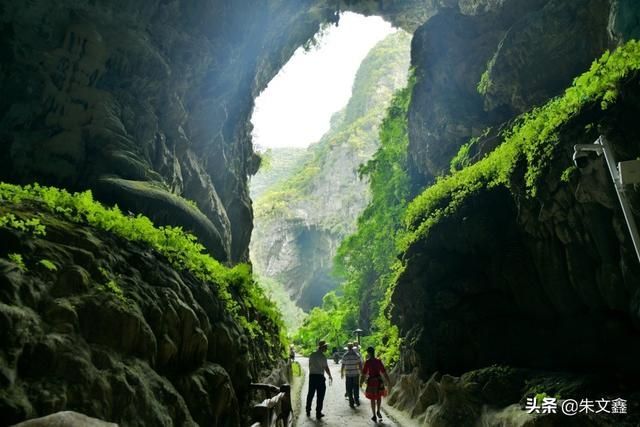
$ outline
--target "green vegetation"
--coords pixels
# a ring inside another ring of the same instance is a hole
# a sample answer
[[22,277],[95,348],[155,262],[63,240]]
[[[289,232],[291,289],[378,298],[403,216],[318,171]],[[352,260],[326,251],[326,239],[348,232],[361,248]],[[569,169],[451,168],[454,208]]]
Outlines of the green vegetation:
[[48,270],[54,272],[58,270],[58,268],[55,263],[48,259],[41,259],[38,263]]
[[[372,200],[358,220],[358,231],[342,242],[337,254],[337,270],[345,279],[340,291],[342,295],[329,294],[325,297],[323,307],[314,309],[296,337],[296,341],[307,350],[313,347],[318,339],[325,339],[332,345],[342,345],[347,339],[353,339],[352,330],[364,326],[361,321],[370,324],[372,333],[364,336],[362,341],[363,345],[374,345],[379,355],[389,363],[396,362],[399,354],[399,341],[397,328],[390,323],[387,312],[390,304],[390,297],[396,269],[396,242],[402,230],[402,218],[409,196],[409,181],[406,171],[408,137],[407,130],[407,112],[415,79],[411,78],[407,87],[395,95],[380,128],[380,147],[372,159],[359,169],[360,174],[369,178]],[[371,318],[360,319],[360,313],[371,313]]]
[[[378,126],[384,116],[386,107],[395,87],[399,87],[405,82],[409,56],[410,36],[402,31],[398,31],[377,44],[362,62],[357,72],[353,87],[352,95],[346,107],[332,116],[330,129],[319,142],[309,147],[306,153],[297,152],[293,149],[280,149],[268,151],[266,155],[273,165],[278,165],[265,173],[259,172],[252,180],[252,194],[257,222],[262,218],[292,218],[296,216],[296,208],[302,203],[310,211],[325,211],[321,226],[328,230],[337,230],[344,229],[344,215],[342,211],[330,215],[326,210],[326,195],[316,193],[315,189],[334,182],[335,177],[325,175],[336,172],[328,166],[338,155],[333,151],[337,148],[342,148],[351,152],[345,154],[355,162],[367,160],[378,146]],[[353,195],[343,193],[335,196],[345,199],[344,205],[349,205],[349,198],[359,198],[361,194]],[[287,163],[283,162],[285,156],[291,153],[295,156]],[[280,177],[270,178],[276,174],[276,170],[281,170]],[[264,178],[273,180],[267,185],[263,185]],[[360,187],[354,186],[353,190],[360,193]],[[339,171],[348,175],[351,171]]]
[[[24,186],[0,183],[0,210],[5,206],[14,211],[22,205],[27,205],[58,216],[75,223],[87,224],[129,240],[144,243],[164,255],[176,270],[188,270],[198,278],[214,286],[220,299],[224,302],[227,309],[251,336],[263,335],[263,329],[256,318],[250,314],[252,309],[260,313],[261,323],[277,326],[282,332],[280,347],[283,353],[286,340],[282,319],[276,308],[252,278],[250,267],[242,264],[232,268],[225,267],[208,255],[196,237],[183,231],[180,227],[162,226],[156,227],[149,218],[141,215],[133,216],[124,215],[117,207],[108,208],[94,200],[90,191],[72,194],[64,190],[52,187],[44,187],[37,184]],[[23,231],[36,230],[40,233],[44,232],[39,223],[29,220],[18,218],[13,214],[4,214],[3,226],[15,228],[15,224],[24,224],[24,228],[20,225],[16,228]],[[114,278],[110,277],[107,272],[105,288],[117,296],[124,294]],[[264,336],[266,342],[272,344],[268,337]]]
[[268,298],[274,302],[282,316],[285,325],[289,334],[294,334],[296,333],[306,317],[306,315],[291,299],[284,287],[284,285],[270,278],[256,274],[256,281],[261,286]]
[[[262,154],[263,158],[267,159],[267,168],[261,164],[260,169],[256,175],[251,178],[251,198],[257,202],[262,199],[265,193],[271,193],[275,189],[282,186],[290,187],[284,183],[289,181],[292,175],[296,174],[299,170],[310,158],[311,152],[303,148],[285,147],[287,148],[273,148],[269,149]],[[255,209],[260,209],[257,205]]]
[[[561,96],[519,117],[510,130],[502,133],[503,143],[492,152],[476,163],[470,164],[469,153],[478,139],[471,139],[451,162],[451,175],[443,177],[408,204],[408,179],[406,175],[406,112],[409,101],[410,89],[405,89],[394,100],[380,131],[382,146],[371,161],[359,171],[370,178],[373,199],[359,219],[357,232],[344,241],[338,252],[338,267],[346,279],[340,291],[340,297],[330,296],[321,309],[313,310],[295,339],[304,347],[309,349],[318,339],[335,340],[346,340],[358,321],[367,322],[366,313],[373,313],[371,324],[372,334],[364,337],[364,343],[382,347],[381,355],[390,363],[397,359],[400,341],[395,327],[390,323],[386,314],[397,275],[403,268],[395,259],[396,253],[407,249],[410,244],[427,237],[430,227],[446,216],[454,213],[469,196],[484,189],[500,185],[510,187],[517,165],[524,166],[523,184],[530,197],[535,197],[539,180],[546,173],[559,141],[559,129],[587,106],[598,105],[605,110],[616,98],[620,82],[631,73],[640,68],[640,42],[630,41],[612,53],[607,52],[591,66],[590,70],[574,80],[573,85]],[[562,180],[569,180],[576,169],[570,167],[562,173]],[[483,87],[489,85],[487,72]]]
[[255,176],[251,177],[250,186],[252,200],[259,200],[266,190],[282,184],[309,158],[309,152],[303,148],[288,147],[268,149],[260,155],[262,159],[259,171]]
[[190,199],[184,198],[185,197],[180,197],[183,201],[193,208],[197,210],[199,210],[199,208],[196,202]]
[[571,166],[562,172],[561,176],[561,180],[564,182],[569,182],[574,175],[578,172],[578,170],[576,166]]
[[536,196],[538,180],[547,170],[559,141],[558,132],[564,124],[579,113],[584,106],[598,104],[603,110],[616,99],[619,82],[635,70],[640,69],[640,43],[632,40],[611,53],[607,52],[591,66],[590,70],[574,80],[573,84],[563,95],[552,100],[546,104],[520,116],[513,127],[503,134],[504,142],[485,158],[474,164],[439,180],[410,203],[404,220],[407,227],[411,232],[404,241],[402,247],[407,248],[411,243],[426,237],[430,228],[444,217],[455,212],[467,197],[483,189],[501,185],[508,187],[516,166],[520,161],[526,164],[525,185],[530,196]]
[[102,267],[98,267],[99,270],[103,277],[106,281],[105,284],[99,286],[98,288],[103,291],[109,292],[115,296],[119,300],[124,303],[128,302],[122,290],[122,289],[113,276],[107,269]]
[[478,93],[482,95],[486,95],[490,85],[489,72],[488,70],[485,70],[481,76],[481,78],[479,82],[478,81],[477,89]]
[[8,259],[17,266],[20,271],[25,272],[27,271],[27,268],[24,262],[22,255],[17,253],[11,253],[9,254],[8,255]]
[[[319,142],[309,147],[307,154],[287,176],[286,180],[280,179],[261,193],[254,192],[254,185],[259,183],[263,173],[268,176],[279,170],[283,159],[278,149],[268,153],[272,161],[270,170],[259,172],[252,180],[252,195],[254,199],[255,225],[251,250],[254,267],[265,277],[268,263],[277,251],[270,243],[280,239],[281,235],[301,236],[289,253],[296,268],[277,272],[277,280],[291,289],[299,285],[302,289],[297,295],[302,306],[311,306],[320,303],[318,296],[338,287],[339,279],[330,276],[333,266],[332,258],[340,241],[356,230],[356,217],[366,206],[370,197],[367,181],[370,177],[368,173],[358,175],[358,166],[370,160],[380,144],[379,130],[396,88],[405,87],[409,64],[410,36],[400,30],[377,44],[368,54],[359,67],[353,86],[351,98],[345,107],[332,116],[330,129]],[[315,340],[335,335],[336,326],[322,326],[328,319],[317,322],[312,321],[317,315],[329,311],[327,299],[333,300],[336,295],[331,294],[325,299],[324,310],[319,308],[311,313],[312,325],[302,332],[307,350],[315,346]],[[358,326],[358,303],[348,311],[349,321],[337,328],[343,338]],[[306,265],[307,253],[315,258]],[[337,346],[336,337],[329,340]]]
[[303,353],[307,354],[315,350],[318,341],[322,339],[326,341],[330,347],[336,347],[341,348],[345,342],[349,339],[351,330],[355,329],[355,319],[345,320],[349,313],[344,300],[336,295],[335,292],[329,292],[323,299],[323,307],[314,307],[309,314],[303,325],[299,330],[295,338],[295,342],[302,348]]
[[126,302],[127,300],[121,288],[118,284],[114,279],[110,279],[110,280],[105,283],[105,284],[100,286],[100,288],[113,294],[116,298],[122,302]]
[[46,230],[45,226],[40,223],[40,219],[36,218],[21,219],[16,217],[13,213],[9,213],[4,215],[0,216],[0,227],[10,228],[21,231],[28,232],[35,236],[42,235],[46,235]]
[[450,166],[451,174],[466,167],[470,165],[471,161],[470,156],[470,151],[473,146],[478,142],[478,138],[473,138],[461,146],[458,152],[451,161]]
[[487,94],[490,88],[493,83],[490,78],[490,73],[495,63],[496,58],[494,55],[488,62],[485,70],[482,74],[480,79],[477,85],[477,92],[483,96]]
[[299,362],[295,361],[291,363],[292,369],[292,375],[295,377],[302,377],[303,372]]
[[470,166],[472,161],[471,156],[471,151],[480,140],[486,137],[490,132],[492,128],[488,128],[483,131],[481,135],[472,138],[466,143],[461,146],[457,154],[453,158],[450,163],[450,172],[454,173],[467,167]]

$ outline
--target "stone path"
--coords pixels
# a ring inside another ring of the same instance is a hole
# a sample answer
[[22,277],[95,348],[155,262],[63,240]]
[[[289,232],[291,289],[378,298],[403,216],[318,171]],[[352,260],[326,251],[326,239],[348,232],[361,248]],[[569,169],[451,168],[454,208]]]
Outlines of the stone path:
[[361,388],[360,395],[361,406],[354,409],[349,407],[348,401],[345,397],[345,384],[344,380],[340,378],[340,364],[336,364],[332,359],[329,359],[329,365],[333,378],[333,384],[329,386],[329,382],[327,378],[327,389],[324,401],[323,412],[326,415],[320,420],[316,420],[315,415],[315,398],[313,403],[311,417],[306,417],[304,406],[306,401],[306,396],[308,388],[308,358],[296,357],[305,373],[305,381],[301,391],[300,404],[298,408],[294,408],[297,418],[296,427],[315,427],[319,426],[326,427],[340,426],[357,427],[364,426],[368,427],[381,426],[394,426],[401,427],[401,425],[388,418],[384,410],[385,404],[384,399],[382,404],[383,408],[383,422],[374,423],[371,419],[371,412],[370,401],[364,395]]

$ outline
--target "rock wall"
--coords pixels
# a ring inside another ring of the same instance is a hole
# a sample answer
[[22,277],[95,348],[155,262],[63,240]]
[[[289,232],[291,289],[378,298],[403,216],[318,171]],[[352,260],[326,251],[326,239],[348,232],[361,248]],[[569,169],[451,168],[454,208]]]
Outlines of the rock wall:
[[[0,227],[0,420],[8,424],[69,409],[126,426],[218,425],[237,426],[248,422],[249,383],[264,378],[282,359],[282,349],[271,347],[261,339],[249,339],[220,301],[214,283],[203,282],[187,272],[175,271],[165,258],[145,245],[130,242],[90,227],[68,222],[47,214],[39,217],[47,236],[34,236],[22,231]],[[38,212],[24,206],[11,211],[18,216],[32,217]],[[275,326],[263,319],[260,326],[274,337],[279,336]],[[20,254],[23,264],[9,261],[9,254]],[[2,205],[0,213],[6,214],[7,206]],[[249,314],[253,309],[242,307]]]
[[[549,181],[539,200],[518,196],[495,190],[474,198],[455,218],[448,218],[420,248],[414,246],[407,255],[408,268],[396,293],[398,319],[414,335],[423,337],[421,357],[431,360],[422,366],[427,372],[443,368],[455,372],[495,361],[501,354],[510,354],[517,363],[524,363],[533,348],[522,343],[516,346],[504,336],[490,336],[493,331],[507,328],[506,336],[514,337],[533,319],[548,318],[558,311],[579,312],[579,301],[588,300],[590,307],[624,301],[629,297],[623,290],[630,286],[628,269],[635,266],[634,258],[628,259],[628,248],[613,191],[604,170],[600,172],[597,190],[586,190],[586,184],[580,187],[581,192],[596,191],[596,196],[573,196],[574,188],[562,188],[557,181]],[[476,16],[469,16],[450,10],[439,13],[416,31],[412,49],[412,61],[417,70],[417,83],[414,89],[410,113],[410,155],[413,160],[414,184],[424,182],[448,169],[450,160],[461,144],[487,126],[503,125],[505,121],[560,92],[608,46],[614,45],[621,36],[612,37],[609,21],[630,21],[629,16],[606,19],[610,11],[619,13],[620,8],[605,1],[561,2],[552,1],[527,2],[528,7],[515,16],[505,8]],[[633,156],[633,132],[623,118],[637,107],[631,100],[602,116],[577,119],[566,132],[566,155],[553,170],[568,166],[572,144],[598,135],[580,130],[588,124],[606,122],[606,129],[617,129],[616,146],[626,157]],[[586,344],[575,346],[586,337],[566,337],[566,332],[581,323],[604,324],[605,320],[586,314],[572,316],[573,325],[558,326],[556,342],[583,349]],[[569,359],[578,365],[581,357],[589,358],[587,350],[561,362],[565,354],[554,351],[528,362],[566,367]],[[560,290],[567,287],[587,288],[601,291],[580,298]],[[475,89],[484,71],[490,84],[483,95]],[[441,323],[441,310],[452,313],[456,321]],[[451,308],[466,306],[472,318],[466,318]],[[460,300],[460,293],[474,295],[484,302]],[[593,258],[601,258],[603,271],[594,271]],[[452,354],[447,352],[457,342],[469,343]],[[490,352],[482,362],[477,362],[481,347]],[[597,237],[574,236],[586,230],[593,230]],[[522,324],[516,321],[500,326],[505,318],[522,318]],[[432,300],[433,307],[426,311],[420,304]],[[635,99],[634,86],[630,85],[628,99]],[[443,266],[451,267],[452,275],[443,271]],[[539,344],[542,337],[525,341]],[[622,337],[627,328],[616,328]],[[601,290],[612,285],[611,294]],[[612,347],[605,351],[625,353]],[[598,341],[595,337],[592,350],[596,350]],[[416,291],[425,298],[415,299]],[[459,340],[451,337],[465,335]]]
[[[601,131],[610,139],[619,160],[639,157],[638,134],[634,121],[639,109],[638,75],[626,81],[618,103],[606,110],[586,108],[560,130],[560,146],[535,198],[529,197],[522,182],[512,182],[509,188],[485,190],[466,200],[462,207],[430,230],[428,237],[412,245],[402,256],[407,266],[399,279],[393,297],[393,318],[405,340],[398,372],[408,376],[393,400],[405,408],[407,400],[422,408],[414,414],[427,425],[472,425],[482,419],[483,404],[499,409],[522,401],[537,376],[553,377],[550,371],[573,373],[578,377],[539,381],[542,390],[555,390],[573,381],[593,381],[559,394],[613,394],[625,389],[628,396],[638,395],[633,385],[640,373],[634,361],[640,356],[637,301],[640,294],[637,278],[640,270],[609,175],[600,159],[565,184],[558,178],[570,166],[574,143],[592,143]],[[508,2],[477,15],[459,10],[442,10],[415,31],[411,60],[417,76],[409,118],[413,184],[418,192],[449,168],[449,163],[463,142],[480,135],[475,154],[477,160],[496,146],[496,134],[517,115],[559,94],[605,50],[638,33],[639,8],[629,2],[603,1],[560,2],[552,0],[522,3]],[[478,370],[496,364],[524,367],[534,370],[503,375],[494,371],[478,377]],[[633,425],[634,421],[584,419],[575,425]],[[462,378],[431,378],[435,372],[458,375]],[[512,390],[509,399],[496,398],[501,390]],[[549,425],[564,425],[565,419],[548,419]],[[512,425],[539,425],[531,420],[520,420]],[[426,383],[417,386],[411,375]],[[491,125],[488,137],[481,132]],[[516,14],[508,6],[519,5]],[[520,180],[525,171],[515,171]]]
[[[259,161],[251,149],[249,117],[253,106],[252,101],[298,46],[315,34],[321,21],[330,19],[333,10],[292,1],[250,2],[200,1],[194,2],[146,0],[134,3],[123,1],[4,2],[0,7],[0,54],[3,58],[0,73],[0,159],[3,165],[0,180],[21,183],[39,182],[76,190],[91,189],[102,200],[120,205],[123,209],[146,214],[158,222],[182,226],[195,232],[218,260],[229,262],[247,261],[252,222],[251,202],[247,191],[247,176],[256,172]],[[202,215],[177,196],[195,201]]]
[[[538,0],[525,2],[514,1],[506,2],[502,8],[475,16],[466,15],[457,10],[447,9],[436,15],[416,31],[412,48],[412,65],[416,67],[417,84],[414,88],[409,120],[411,173],[417,188],[422,188],[436,177],[449,170],[449,163],[460,147],[472,137],[478,137],[486,128],[499,126],[504,122],[559,93],[570,84],[573,78],[586,70],[592,61],[613,44],[607,29],[610,6],[607,0],[572,2]],[[479,91],[480,80],[485,81],[485,87]]]

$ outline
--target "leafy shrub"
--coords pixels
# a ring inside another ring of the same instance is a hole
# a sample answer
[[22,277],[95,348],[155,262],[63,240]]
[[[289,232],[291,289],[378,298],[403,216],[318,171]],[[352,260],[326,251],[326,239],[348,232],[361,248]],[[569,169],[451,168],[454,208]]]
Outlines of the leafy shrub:
[[40,219],[36,218],[21,219],[16,217],[13,213],[9,213],[4,215],[0,216],[0,227],[10,228],[21,231],[28,232],[35,236],[42,236],[46,235],[46,230],[45,226],[40,223]]
[[22,255],[17,253],[9,253],[8,256],[9,260],[15,264],[17,266],[20,271],[25,272],[27,271],[27,268],[24,262]]
[[40,266],[41,265],[48,270],[54,272],[58,270],[58,268],[55,263],[48,259],[41,259],[39,262]]

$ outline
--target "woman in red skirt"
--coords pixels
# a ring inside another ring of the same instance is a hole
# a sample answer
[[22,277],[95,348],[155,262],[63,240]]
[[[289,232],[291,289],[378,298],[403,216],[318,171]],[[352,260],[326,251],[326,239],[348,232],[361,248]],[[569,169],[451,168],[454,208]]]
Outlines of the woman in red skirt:
[[371,419],[375,422],[377,421],[376,415],[381,421],[382,417],[380,410],[382,397],[386,395],[385,383],[381,380],[383,375],[388,385],[390,381],[383,364],[380,359],[375,358],[375,351],[373,347],[367,347],[367,353],[368,357],[363,367],[361,381],[361,386],[364,381],[366,375],[366,382],[367,386],[365,391],[365,395],[371,402],[371,406],[373,415]]

